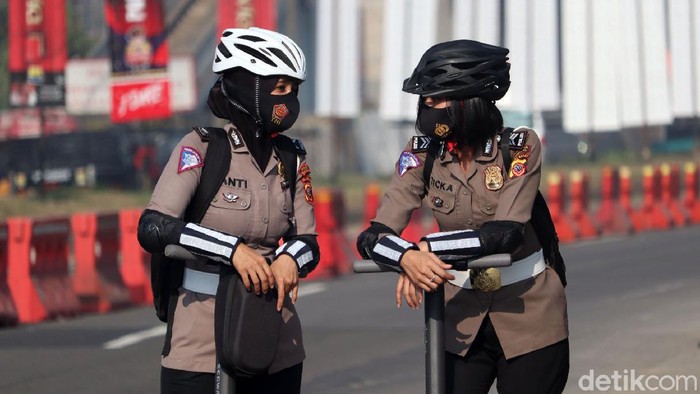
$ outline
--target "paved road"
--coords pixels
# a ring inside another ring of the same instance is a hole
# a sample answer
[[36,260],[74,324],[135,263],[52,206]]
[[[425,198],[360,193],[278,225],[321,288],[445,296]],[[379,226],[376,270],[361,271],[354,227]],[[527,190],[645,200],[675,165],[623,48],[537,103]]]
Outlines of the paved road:
[[[570,285],[567,289],[571,330],[572,364],[567,393],[580,393],[579,380],[585,387],[590,377],[618,374],[629,377],[632,370],[638,375],[692,375],[700,379],[700,237],[700,226],[690,228],[565,245],[563,251],[569,270]],[[298,306],[302,319],[307,357],[303,385],[303,393],[422,393],[424,385],[423,312],[396,308],[393,301],[394,276],[390,274],[351,275],[327,282],[304,283]],[[148,307],[0,330],[0,393],[158,393],[158,356],[162,338],[162,327]]]

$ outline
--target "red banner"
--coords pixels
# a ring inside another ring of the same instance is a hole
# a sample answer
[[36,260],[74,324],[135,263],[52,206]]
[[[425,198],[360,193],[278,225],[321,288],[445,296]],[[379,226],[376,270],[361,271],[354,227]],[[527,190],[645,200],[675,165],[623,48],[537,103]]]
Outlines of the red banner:
[[121,83],[115,82],[112,86],[112,104],[111,119],[115,123],[149,119],[156,119],[169,116],[171,112],[170,103],[170,84],[167,78],[151,79],[145,81]]
[[67,58],[66,35],[65,0],[9,0],[9,54],[10,88],[10,106],[16,108],[40,106],[65,106],[65,96],[64,71]]
[[105,0],[105,12],[110,35],[110,42],[112,65],[112,72],[116,74],[137,72],[147,70],[166,70],[168,61],[168,50],[164,26],[164,18],[161,0]]
[[162,0],[105,0],[105,10],[110,36],[111,68],[113,77],[112,82],[112,101],[111,118],[113,122],[124,122],[168,117],[171,113],[169,80],[167,76],[168,54]]
[[276,9],[277,5],[276,0],[219,0],[217,13],[218,17],[218,32],[217,36],[227,28],[245,28],[253,26],[272,30],[276,30],[277,26],[277,14]]

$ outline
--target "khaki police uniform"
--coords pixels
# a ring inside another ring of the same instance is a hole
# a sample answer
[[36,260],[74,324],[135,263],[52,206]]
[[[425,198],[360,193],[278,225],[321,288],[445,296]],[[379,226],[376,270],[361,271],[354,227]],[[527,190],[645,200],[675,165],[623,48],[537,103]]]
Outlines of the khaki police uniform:
[[[374,221],[386,225],[399,235],[409,222],[412,210],[419,208],[424,199],[432,211],[441,231],[479,229],[486,221],[503,220],[515,221],[525,224],[525,241],[523,246],[513,257],[514,262],[531,255],[541,249],[529,220],[541,177],[541,146],[539,138],[532,129],[519,128],[514,131],[522,140],[519,149],[512,149],[513,163],[510,169],[504,168],[504,161],[496,137],[481,152],[477,151],[465,174],[456,155],[449,152],[435,159],[427,195],[424,190],[424,176],[425,152],[412,152],[410,168],[402,168],[399,162],[384,196]],[[534,277],[511,284],[490,292],[462,288],[449,283],[445,283],[445,342],[447,352],[464,356],[474,340],[483,320],[488,313],[507,359],[533,351],[566,339],[568,335],[566,299],[563,287],[555,271],[549,267]],[[410,152],[413,146],[410,142],[403,152]]]
[[[283,189],[281,183],[283,179],[278,170],[280,159],[274,151],[265,169],[259,168],[240,135],[230,123],[225,128],[229,136],[232,154],[229,172],[201,221],[203,226],[244,238],[246,245],[257,250],[263,256],[272,259],[279,240],[291,229],[292,217],[296,218],[296,229],[289,234],[316,234],[312,202],[312,195],[308,194],[298,170],[297,173],[295,199],[293,207],[289,188]],[[181,288],[173,323],[170,353],[162,358],[162,367],[197,372],[215,373],[216,365],[214,330],[214,296],[197,293]],[[201,164],[206,156],[207,145],[194,130],[185,136],[175,148],[155,188],[147,209],[152,209],[171,216],[182,218],[186,208],[197,188],[201,172],[201,166],[181,170],[180,158],[183,149],[194,149],[201,157]],[[304,361],[305,356],[299,319],[289,296],[286,295],[282,312],[283,322],[279,338],[277,355],[268,373],[274,373]],[[305,164],[305,156],[298,156],[298,169]]]

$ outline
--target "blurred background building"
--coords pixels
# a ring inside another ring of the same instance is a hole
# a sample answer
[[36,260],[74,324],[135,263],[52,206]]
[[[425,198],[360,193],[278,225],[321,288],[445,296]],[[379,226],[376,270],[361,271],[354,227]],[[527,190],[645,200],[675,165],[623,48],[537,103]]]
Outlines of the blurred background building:
[[0,4],[0,148],[0,178],[23,179],[25,186],[38,182],[118,184],[130,187],[146,186],[155,179],[175,143],[194,125],[223,125],[209,113],[205,98],[216,77],[211,71],[213,50],[222,27],[258,25],[288,34],[306,51],[309,77],[301,89],[302,115],[289,134],[302,138],[309,149],[315,174],[332,179],[344,172],[381,176],[391,173],[395,160],[414,131],[416,97],[401,92],[402,84],[426,49],[437,42],[453,39],[473,39],[510,48],[512,87],[499,104],[509,126],[532,125],[544,139],[547,162],[590,160],[614,152],[645,159],[658,152],[689,152],[698,151],[700,99],[700,0],[11,0]]

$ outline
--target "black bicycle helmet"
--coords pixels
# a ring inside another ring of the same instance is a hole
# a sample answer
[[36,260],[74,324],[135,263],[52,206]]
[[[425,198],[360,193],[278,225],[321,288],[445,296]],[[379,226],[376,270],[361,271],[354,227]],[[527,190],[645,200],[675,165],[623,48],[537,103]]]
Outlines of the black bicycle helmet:
[[425,52],[411,76],[404,81],[403,91],[408,93],[417,94],[422,96],[463,98],[472,97],[482,97],[493,101],[498,100],[504,96],[508,90],[510,83],[508,56],[509,49],[470,40],[456,40],[442,43],[433,46]]

